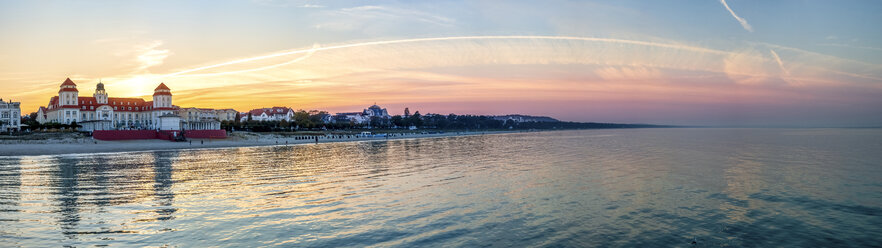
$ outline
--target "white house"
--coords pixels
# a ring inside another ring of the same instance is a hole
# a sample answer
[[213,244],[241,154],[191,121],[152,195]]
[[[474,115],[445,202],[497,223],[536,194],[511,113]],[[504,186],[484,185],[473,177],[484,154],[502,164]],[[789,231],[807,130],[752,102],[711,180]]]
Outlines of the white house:
[[259,121],[279,121],[284,120],[289,122],[294,120],[294,115],[295,111],[293,109],[285,107],[274,107],[268,108],[254,109],[248,112],[240,114],[240,121],[248,121],[248,115],[251,114],[252,120]]
[[21,130],[21,125],[20,121],[21,119],[20,102],[13,102],[10,100],[5,102],[0,98],[0,131],[7,131],[12,129],[17,130]]

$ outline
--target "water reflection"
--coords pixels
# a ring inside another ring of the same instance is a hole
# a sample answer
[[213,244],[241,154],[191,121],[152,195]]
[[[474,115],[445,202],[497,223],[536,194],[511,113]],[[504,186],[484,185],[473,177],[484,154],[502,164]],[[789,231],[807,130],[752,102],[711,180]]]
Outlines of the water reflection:
[[[690,246],[693,239],[700,241],[700,246],[773,246],[809,244],[833,245],[843,241],[874,247],[881,240],[868,234],[882,232],[882,170],[870,162],[882,160],[872,147],[882,148],[878,139],[864,137],[869,134],[837,136],[828,134],[822,142],[806,135],[781,137],[774,130],[757,131],[694,129],[653,129],[647,130],[593,130],[286,146],[32,157],[0,158],[0,223],[11,227],[0,229],[0,242],[20,247],[129,245],[144,246],[522,246]],[[853,142],[863,142],[871,148],[854,149]],[[868,135],[882,138],[879,131]]]
[[20,219],[19,212],[22,207],[20,203],[22,199],[21,189],[22,185],[21,176],[22,174],[20,166],[16,166],[22,161],[18,158],[13,158],[6,161],[0,161],[0,227],[0,240],[1,244],[12,246],[22,246],[18,239],[10,239],[6,237],[17,237],[22,236],[23,232],[20,227]]
[[172,190],[173,180],[172,178],[173,166],[172,160],[178,156],[178,151],[173,151],[171,152],[154,152],[153,157],[154,161],[153,165],[154,181],[154,195],[157,208],[156,212],[158,216],[155,220],[163,221],[170,220],[174,218],[173,214],[178,210],[173,206],[175,194]]
[[80,220],[78,200],[80,195],[78,177],[79,164],[80,160],[69,157],[55,157],[52,162],[58,167],[54,174],[54,179],[51,183],[50,187],[56,190],[55,197],[58,216],[57,222],[66,238],[71,239],[76,238],[77,228],[79,224]]

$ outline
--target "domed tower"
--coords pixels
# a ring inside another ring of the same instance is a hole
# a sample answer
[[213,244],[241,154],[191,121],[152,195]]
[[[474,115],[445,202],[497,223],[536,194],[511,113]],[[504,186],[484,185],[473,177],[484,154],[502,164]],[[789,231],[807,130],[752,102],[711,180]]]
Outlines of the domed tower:
[[154,91],[153,98],[153,105],[154,109],[163,108],[172,108],[172,95],[169,88],[162,82]]
[[60,86],[59,95],[59,101],[58,105],[63,106],[74,106],[78,105],[78,91],[74,82],[68,77]]
[[106,92],[104,88],[104,85],[100,80],[96,87],[96,90],[93,96],[98,104],[107,104],[108,102],[108,97]]

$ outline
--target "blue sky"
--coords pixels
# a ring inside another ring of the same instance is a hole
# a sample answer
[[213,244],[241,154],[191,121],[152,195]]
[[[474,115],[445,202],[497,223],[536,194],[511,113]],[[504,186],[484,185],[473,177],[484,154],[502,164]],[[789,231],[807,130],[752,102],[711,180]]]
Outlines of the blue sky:
[[[5,34],[0,52],[0,90],[10,97],[21,99],[26,109],[43,105],[67,76],[83,84],[81,92],[89,92],[97,79],[107,80],[109,89],[125,96],[148,95],[158,81],[165,81],[181,96],[176,104],[235,108],[242,111],[268,104],[344,111],[377,101],[396,109],[411,105],[426,112],[492,114],[518,113],[551,115],[565,120],[639,122],[680,124],[803,125],[832,126],[882,125],[881,98],[882,32],[876,31],[882,19],[882,1],[725,1],[731,11],[718,1],[261,1],[0,1],[0,33]],[[251,57],[321,47],[406,39],[466,36],[519,36],[511,39],[485,39],[418,42],[314,52],[300,61],[251,72],[295,58],[287,56],[202,70],[206,74],[234,71],[250,72],[207,76],[166,76],[173,73]],[[254,94],[265,94],[267,88],[285,89],[257,103],[222,91],[234,87],[246,88]],[[597,38],[604,40],[580,41],[527,38],[532,36]],[[368,88],[364,94],[340,88]],[[639,42],[635,47],[618,41]]]

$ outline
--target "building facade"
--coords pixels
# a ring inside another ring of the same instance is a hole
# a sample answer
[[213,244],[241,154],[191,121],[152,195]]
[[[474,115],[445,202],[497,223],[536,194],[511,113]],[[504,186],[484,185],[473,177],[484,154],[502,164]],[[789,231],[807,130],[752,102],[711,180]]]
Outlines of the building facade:
[[80,96],[76,84],[68,78],[61,85],[57,96],[52,97],[46,107],[41,107],[38,111],[37,121],[41,123],[59,123],[64,124],[92,122],[99,122],[103,124],[89,126],[108,126],[114,129],[159,129],[160,116],[174,113],[178,107],[172,104],[172,95],[169,88],[162,82],[156,87],[151,102],[140,98],[124,98],[110,97],[104,88],[104,84],[99,82],[94,93],[89,97]]
[[363,112],[344,112],[342,113],[336,113],[330,120],[334,123],[344,123],[359,124],[363,124],[369,122],[370,118],[366,116]]
[[240,116],[240,121],[247,121],[250,113],[251,119],[255,121],[279,121],[284,120],[290,122],[294,120],[294,115],[295,111],[293,109],[286,107],[274,107],[268,108],[254,109],[248,112],[242,113]]
[[378,105],[374,104],[368,108],[363,110],[363,114],[369,119],[372,117],[376,117],[384,119],[386,119],[390,118],[386,109],[384,108],[379,107]]
[[190,108],[179,108],[174,112],[179,116],[185,121],[205,121],[209,120],[226,121],[234,121],[238,118],[239,114],[236,110],[230,109],[221,109],[199,108],[192,107]]
[[21,127],[20,102],[4,101],[0,98],[0,131],[8,131],[13,130],[20,131]]
[[354,124],[365,124],[370,123],[372,118],[376,118],[384,120],[387,120],[391,118],[386,109],[375,104],[359,112],[347,112],[337,113],[334,115],[327,118],[327,122],[338,123],[346,123],[346,122]]

